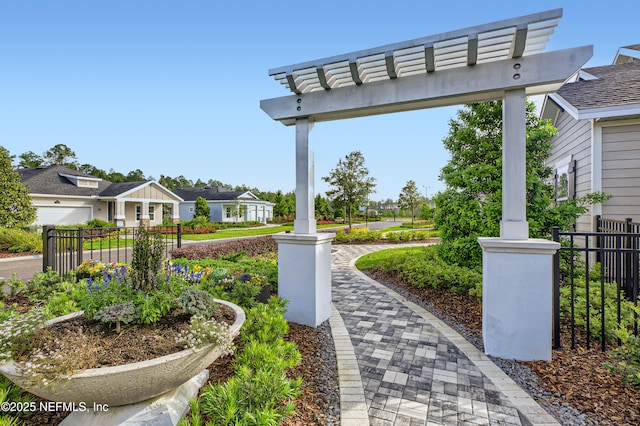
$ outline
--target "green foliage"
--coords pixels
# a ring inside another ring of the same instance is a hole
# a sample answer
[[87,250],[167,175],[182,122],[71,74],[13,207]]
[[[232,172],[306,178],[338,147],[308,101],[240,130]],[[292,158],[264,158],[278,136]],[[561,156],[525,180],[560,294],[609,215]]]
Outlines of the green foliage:
[[293,401],[300,393],[301,379],[292,380],[286,377],[287,370],[299,364],[301,356],[294,343],[284,341],[281,336],[288,331],[288,326],[283,316],[286,302],[273,297],[268,304],[256,306],[249,311],[242,332],[242,339],[245,343],[244,350],[236,356],[235,375],[224,384],[206,386],[201,395],[202,410],[217,425],[277,425],[283,417],[293,412],[295,405]]
[[402,189],[401,193],[399,194],[398,203],[401,208],[411,211],[412,225],[414,222],[415,216],[415,212],[422,200],[422,196],[420,194],[416,185],[415,181],[409,180],[406,184]]
[[36,219],[36,211],[31,202],[31,197],[27,188],[22,182],[19,174],[13,170],[10,153],[6,148],[0,146],[0,227],[5,228],[9,228],[24,227],[29,225]]
[[281,218],[291,218],[295,213],[295,192],[290,192],[284,195],[279,189],[275,194],[273,202],[275,203],[274,208],[274,216]]
[[[436,254],[435,246],[396,250],[394,249],[384,251],[376,256],[376,261],[367,264],[368,268],[379,267],[388,272],[395,272],[406,282],[418,288],[431,287],[438,289],[449,290],[461,294],[481,297],[482,275],[476,271],[442,261]],[[359,262],[358,267],[364,264]],[[361,258],[367,259],[368,255]]]
[[435,213],[435,209],[430,206],[429,204],[425,203],[422,206],[421,211],[420,209],[419,219],[427,221],[432,221],[434,218]]
[[[467,105],[457,113],[457,118],[450,121],[449,135],[443,141],[452,158],[442,169],[440,177],[446,184],[446,189],[434,198],[437,207],[434,217],[435,223],[440,232],[444,248],[441,253],[456,253],[459,257],[449,256],[447,260],[454,261],[458,258],[462,265],[476,265],[481,263],[481,251],[470,243],[479,236],[492,237],[499,236],[502,211],[502,101],[494,101]],[[582,198],[574,199],[555,205],[553,185],[547,183],[552,171],[544,164],[551,151],[551,139],[556,133],[556,129],[535,114],[535,105],[528,101],[526,116],[526,166],[527,216],[530,238],[548,237],[553,226],[558,226],[565,230],[571,226],[579,216],[587,211],[587,206],[603,199],[603,194],[592,194]],[[466,238],[465,242],[452,247],[446,247],[458,238]]]
[[113,224],[107,221],[99,219],[93,219],[88,221],[86,225],[87,228],[108,228],[113,227]]
[[[13,385],[12,382],[3,375],[0,375],[0,405],[6,402],[11,403],[17,403],[22,404],[23,407],[28,407],[34,400],[30,395],[21,391],[21,389]],[[1,410],[4,411],[0,415],[0,425],[5,426],[20,426],[25,424],[19,420],[18,416],[24,412],[28,412],[28,410],[16,412],[7,412],[7,410]]]
[[133,302],[127,302],[125,303],[121,303],[110,305],[97,312],[94,316],[94,318],[104,323],[116,323],[116,332],[120,333],[121,323],[127,324],[137,319],[138,317],[135,306]]
[[232,272],[228,269],[223,267],[217,267],[211,271],[208,278],[216,285],[227,285],[233,282]]
[[[602,286],[600,282],[600,265],[596,264],[590,273],[589,288],[588,292],[589,300],[587,305],[587,293],[585,277],[576,268],[573,288],[574,306],[574,318],[576,325],[585,327],[589,320],[590,332],[593,337],[600,338],[602,329]],[[617,311],[618,295],[616,283],[610,283],[604,282],[604,308],[605,336],[607,341],[611,342],[616,339],[616,332],[619,327],[626,329],[631,327],[634,319],[633,314],[634,304],[624,299],[624,295],[621,296],[621,315],[620,324],[618,324]],[[560,289],[560,308],[562,315],[571,316],[571,295],[572,289],[570,284],[565,284]],[[589,313],[587,317],[587,306],[589,306]]]
[[[640,338],[634,335],[626,328],[621,327],[616,331],[616,335],[622,342],[621,346],[611,351],[611,356],[617,361],[614,363],[604,363],[604,366],[611,371],[622,375],[623,380],[636,386],[640,386]],[[640,306],[634,306],[635,313],[640,315]]]
[[77,169],[76,153],[69,147],[64,144],[58,144],[45,152],[43,157],[46,165],[61,165],[69,167],[73,169]]
[[136,232],[131,265],[131,271],[130,275],[135,289],[139,289],[143,291],[149,290],[155,287],[157,273],[160,269],[165,247],[162,235],[158,229],[152,235],[145,227],[140,226]]
[[41,234],[20,229],[10,228],[0,228],[0,249],[15,253],[24,253],[28,252],[37,253],[42,253],[42,238]]
[[134,302],[137,308],[137,313],[141,321],[148,324],[156,322],[167,314],[176,307],[175,297],[171,292],[156,290],[157,291],[141,292],[136,292],[136,299]]
[[287,301],[276,297],[272,297],[267,304],[258,304],[250,309],[247,314],[247,318],[241,330],[241,338],[243,342],[253,341],[263,343],[273,342],[287,334],[289,329],[287,321],[284,318],[285,308]]
[[206,199],[199,196],[196,200],[195,205],[195,209],[194,218],[198,217],[199,218],[204,218],[208,222],[210,221],[210,217],[211,211]]
[[215,301],[213,297],[209,292],[203,290],[185,289],[180,295],[178,299],[178,305],[188,313],[194,315],[209,318],[213,315],[216,307]]
[[45,306],[45,311],[48,317],[56,317],[69,314],[81,310],[77,300],[73,299],[70,295],[57,292],[51,296],[49,300]]
[[352,228],[348,230],[341,229],[336,232],[336,237],[333,239],[337,242],[346,243],[352,243],[357,242],[361,243],[368,242],[373,242],[381,240],[383,235],[382,231],[371,231],[367,228]]
[[351,228],[353,212],[358,210],[361,205],[364,205],[369,195],[375,192],[375,178],[369,176],[369,171],[364,164],[364,157],[360,151],[355,151],[346,155],[344,161],[340,159],[335,169],[330,172],[329,176],[323,177],[323,181],[327,182],[333,188],[325,193],[330,199],[340,204],[347,212],[349,228]]
[[324,218],[328,218],[332,216],[332,211],[331,206],[328,199],[317,193],[314,200],[315,209],[315,213],[316,217]]
[[[213,268],[207,280],[210,284],[227,286],[236,280],[231,278],[233,275],[238,276],[244,273],[265,276],[271,288],[271,292],[277,292],[278,274],[277,259],[263,256],[261,257],[250,257],[238,252],[227,255],[221,256],[216,259],[188,260],[183,258],[179,259],[172,259],[174,264],[188,265],[191,268],[198,266],[205,268]],[[217,268],[221,270],[216,272]]]
[[478,272],[482,272],[482,250],[477,241],[477,237],[460,237],[449,242],[436,245],[436,252],[439,259],[448,264],[456,265],[474,270]]

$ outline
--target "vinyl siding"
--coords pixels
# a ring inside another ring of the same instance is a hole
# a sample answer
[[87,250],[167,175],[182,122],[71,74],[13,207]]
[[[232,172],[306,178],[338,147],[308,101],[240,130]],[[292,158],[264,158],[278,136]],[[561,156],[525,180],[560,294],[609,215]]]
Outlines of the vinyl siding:
[[640,124],[629,124],[631,125],[612,126],[602,127],[602,144],[603,148],[602,157],[602,188],[604,192],[613,197],[604,203],[602,208],[603,216],[610,219],[623,220],[630,217],[635,222],[640,222]]
[[[552,139],[552,151],[550,156],[546,163],[549,167],[553,168],[557,162],[561,161],[570,155],[576,162],[575,184],[577,197],[583,196],[591,191],[591,123],[588,121],[580,121],[576,120],[567,113],[561,112],[556,123],[558,131],[557,135]],[[590,215],[588,214],[580,217],[577,222],[577,230],[585,232],[591,231],[591,222]]]

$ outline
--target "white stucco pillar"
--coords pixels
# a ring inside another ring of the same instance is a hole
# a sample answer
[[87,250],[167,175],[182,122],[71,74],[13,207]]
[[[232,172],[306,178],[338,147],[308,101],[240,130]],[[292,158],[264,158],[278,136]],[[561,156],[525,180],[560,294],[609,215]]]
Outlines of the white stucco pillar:
[[300,324],[315,327],[328,319],[331,313],[331,242],[336,234],[330,233],[316,233],[316,223],[314,213],[314,185],[313,166],[309,153],[309,135],[312,125],[307,118],[296,120],[296,215],[293,234],[282,233],[272,236],[278,242],[278,295],[289,301],[285,318],[289,321]]
[[125,202],[123,201],[116,201],[115,206],[115,213],[114,218],[116,222],[117,227],[121,227],[126,226],[126,213]]
[[526,99],[524,89],[506,91],[503,102],[503,136],[502,217],[499,238],[478,238],[483,251],[483,338],[485,352],[489,355],[509,359],[528,360],[550,360],[552,353],[552,314],[553,256],[559,247],[558,243],[546,240],[528,238],[528,224],[526,218]]
[[526,214],[526,97],[524,88],[505,92],[503,103],[503,129],[502,152],[503,161],[502,166],[503,175],[502,202],[502,217],[500,229],[501,238],[511,240],[528,239],[529,235]]
[[173,202],[171,203],[172,211],[172,223],[176,224],[181,222],[180,221],[179,208],[179,203],[177,202]]
[[299,234],[312,234],[316,232],[316,224],[314,212],[314,175],[313,165],[310,159],[309,144],[309,134],[313,125],[308,118],[296,119],[296,217],[294,223],[294,233]]

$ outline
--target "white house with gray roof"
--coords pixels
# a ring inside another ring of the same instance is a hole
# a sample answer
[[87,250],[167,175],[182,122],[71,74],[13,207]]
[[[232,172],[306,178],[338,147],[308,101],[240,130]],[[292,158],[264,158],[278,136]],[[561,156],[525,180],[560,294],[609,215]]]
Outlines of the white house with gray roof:
[[114,223],[119,226],[154,226],[162,224],[163,204],[170,204],[172,211],[172,219],[174,223],[179,221],[178,212],[179,203],[183,201],[180,197],[153,180],[115,183],[60,165],[55,165],[47,167],[27,168],[15,170],[20,174],[22,182],[30,192],[32,203],[37,211],[37,218],[34,224],[41,225],[67,225],[82,224],[93,219],[99,219]]
[[205,199],[210,209],[210,222],[232,222],[255,221],[265,223],[269,220],[273,219],[273,211],[274,203],[260,199],[249,191],[236,191],[216,186],[211,187],[197,187],[177,189],[172,191],[184,200],[179,207],[179,216],[181,220],[189,221],[193,219],[195,214],[195,203],[199,196]]
[[636,222],[640,222],[640,45],[631,45],[620,49],[612,65],[582,69],[574,82],[567,83],[556,92],[545,97],[541,117],[552,120],[559,133],[552,139],[552,154],[546,163],[556,171],[556,194],[559,201],[567,197],[582,196],[591,192],[603,192],[613,197],[601,205],[592,206],[590,213],[580,218],[576,230],[586,232],[593,231],[595,226],[595,216],[600,215],[604,218],[620,220],[631,218]]

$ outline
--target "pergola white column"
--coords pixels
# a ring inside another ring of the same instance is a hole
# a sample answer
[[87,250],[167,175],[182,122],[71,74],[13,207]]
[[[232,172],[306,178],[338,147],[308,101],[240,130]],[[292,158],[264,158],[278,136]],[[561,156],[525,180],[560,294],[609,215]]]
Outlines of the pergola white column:
[[296,120],[295,129],[296,127],[296,217],[294,221],[294,233],[299,234],[312,234],[316,232],[315,210],[314,203],[314,174],[313,165],[310,160],[309,143],[309,134],[314,124],[307,118],[301,118]]
[[485,351],[488,355],[523,360],[550,360],[552,335],[552,258],[560,244],[551,241],[529,238],[526,210],[526,95],[523,89],[506,91],[503,98],[502,183],[502,219],[500,225],[500,238],[478,238],[483,251],[483,336]]
[[297,246],[310,247],[321,244],[313,216],[313,174],[308,152],[308,137],[311,123],[436,107],[503,99],[503,215],[500,225],[500,238],[479,238],[483,251],[483,333],[486,353],[500,357],[526,360],[550,358],[551,352],[552,256],[559,244],[544,240],[529,239],[526,215],[526,97],[555,91],[587,62],[594,52],[592,46],[542,53],[563,12],[557,9],[393,44],[269,70],[272,76],[291,91],[294,95],[262,100],[261,108],[275,120],[289,126],[296,125],[296,220],[293,234],[278,236],[280,290],[292,295],[289,310],[299,312],[309,308],[304,294],[314,297],[313,317],[316,322],[330,311],[325,281],[330,278],[329,237],[322,242],[325,247],[304,254]]
[[502,171],[503,175],[502,202],[502,219],[500,225],[500,235],[503,239],[512,240],[520,240],[529,238],[528,223],[526,217],[526,167],[521,166],[526,163],[526,96],[524,88],[506,91],[503,100],[503,122]]
[[290,321],[309,326],[316,327],[329,318],[331,311],[331,242],[335,234],[331,233],[317,234],[316,229],[314,198],[314,170],[309,151],[309,134],[314,124],[306,117],[296,119],[296,218],[294,222],[294,233],[273,235],[278,243],[278,293],[280,297],[287,299],[289,303],[285,318]]

